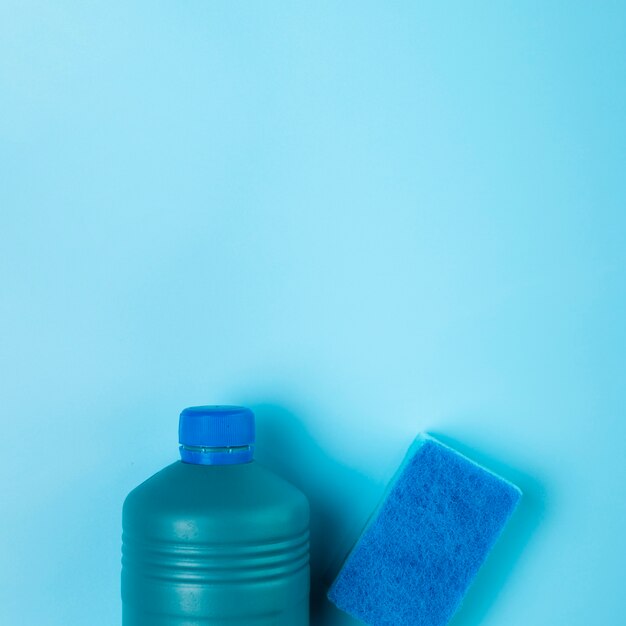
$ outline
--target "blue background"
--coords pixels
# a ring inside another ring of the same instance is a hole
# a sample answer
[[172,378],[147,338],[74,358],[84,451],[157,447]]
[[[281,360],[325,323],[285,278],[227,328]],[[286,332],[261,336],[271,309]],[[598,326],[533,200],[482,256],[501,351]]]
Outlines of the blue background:
[[326,626],[353,625],[319,597],[415,435],[425,429],[519,484],[526,494],[522,505],[467,598],[454,626],[581,626],[622,623],[626,501],[625,311],[626,307],[626,6],[623,2],[481,3],[347,2],[42,2],[4,0],[0,5],[0,394],[2,407],[0,616],[2,623],[109,626],[119,623],[120,506],[129,489],[177,457],[177,415],[193,403],[242,403],[257,410],[260,458],[306,490],[313,505],[314,623]]

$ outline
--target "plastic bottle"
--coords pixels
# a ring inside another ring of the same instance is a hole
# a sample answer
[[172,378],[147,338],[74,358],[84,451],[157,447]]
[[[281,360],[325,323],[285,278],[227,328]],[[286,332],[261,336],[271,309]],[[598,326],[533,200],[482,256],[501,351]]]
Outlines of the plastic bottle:
[[309,626],[309,506],[306,497],[292,485],[252,459],[255,437],[254,415],[248,408],[234,406],[187,407],[180,415],[179,432],[181,460],[169,465],[133,490],[124,501],[121,587],[123,608],[123,626]]

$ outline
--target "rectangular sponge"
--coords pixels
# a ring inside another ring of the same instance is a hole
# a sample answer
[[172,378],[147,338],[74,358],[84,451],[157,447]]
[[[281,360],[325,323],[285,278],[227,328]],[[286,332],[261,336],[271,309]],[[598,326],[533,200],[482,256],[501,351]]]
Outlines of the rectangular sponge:
[[349,554],[328,593],[329,599],[339,608],[371,626],[445,626],[456,612],[468,588],[518,503],[522,493],[517,487],[485,469],[427,435],[421,435],[416,440],[390,484],[381,502],[372,515],[361,536]]

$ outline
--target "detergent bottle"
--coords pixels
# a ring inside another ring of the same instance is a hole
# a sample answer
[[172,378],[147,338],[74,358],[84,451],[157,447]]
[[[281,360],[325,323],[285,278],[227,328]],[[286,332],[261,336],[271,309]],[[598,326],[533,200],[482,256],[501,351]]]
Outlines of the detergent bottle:
[[191,407],[181,411],[179,423],[180,459],[157,473],[130,492],[123,505],[122,565],[121,581],[123,626],[309,626],[309,505],[306,497],[294,486],[254,460],[255,420],[253,412],[245,407],[220,405]]

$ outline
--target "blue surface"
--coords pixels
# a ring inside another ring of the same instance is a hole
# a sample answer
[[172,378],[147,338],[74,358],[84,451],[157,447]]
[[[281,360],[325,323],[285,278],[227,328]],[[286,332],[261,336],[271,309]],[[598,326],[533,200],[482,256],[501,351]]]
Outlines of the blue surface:
[[342,610],[372,626],[446,626],[456,611],[476,574],[488,555],[518,503],[521,493],[515,486],[431,438],[421,437],[399,469],[380,505],[352,550],[329,591],[328,597]]
[[4,0],[0,5],[0,495],[0,623],[109,626],[119,623],[120,509],[124,496],[148,476],[177,459],[175,423],[182,406],[222,403],[250,406],[257,417],[256,457],[288,476],[309,495],[312,507],[314,626],[355,626],[324,598],[346,549],[354,542],[417,431],[427,431],[521,487],[524,497],[453,621],[455,626],[584,626],[622,623],[626,508],[626,324],[626,176],[626,3],[362,2],[317,2]]
[[206,465],[224,465],[250,462],[253,458],[255,435],[255,420],[253,412],[245,407],[229,405],[204,405],[185,408],[179,415],[179,450],[183,462]]

